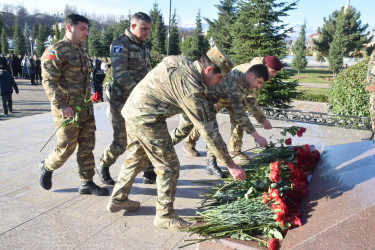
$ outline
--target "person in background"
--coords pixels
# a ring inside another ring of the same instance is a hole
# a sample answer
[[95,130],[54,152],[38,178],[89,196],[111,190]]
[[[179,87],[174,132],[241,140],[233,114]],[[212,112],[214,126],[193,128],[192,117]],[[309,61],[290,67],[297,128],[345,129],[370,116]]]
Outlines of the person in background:
[[9,110],[9,112],[13,112],[12,103],[12,98],[13,88],[16,92],[17,95],[19,92],[17,85],[14,80],[13,76],[7,72],[6,73],[7,63],[6,58],[2,57],[0,59],[0,92],[2,99],[3,111],[2,116],[7,116]]
[[30,57],[27,63],[28,71],[30,75],[31,85],[36,85],[35,81],[36,67],[35,62],[33,57]]
[[35,75],[36,84],[38,84],[38,83],[42,84],[41,69],[41,61],[36,54],[35,56],[34,54],[34,59],[36,68]]
[[29,79],[28,66],[27,68],[28,58],[28,54],[26,53],[23,58],[21,62],[22,70],[22,75],[24,78],[25,79]]

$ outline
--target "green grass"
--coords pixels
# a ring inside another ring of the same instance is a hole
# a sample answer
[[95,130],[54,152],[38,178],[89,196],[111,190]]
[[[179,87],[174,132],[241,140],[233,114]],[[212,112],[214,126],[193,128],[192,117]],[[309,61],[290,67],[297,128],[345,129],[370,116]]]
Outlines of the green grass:
[[322,95],[328,95],[330,90],[331,89],[321,88],[316,88],[302,87],[298,87],[298,86],[296,87],[297,91],[302,92],[305,94]]
[[[329,69],[325,68],[312,68],[308,67],[303,70],[300,71],[300,77],[298,80],[299,82],[314,83],[325,83],[327,84],[332,82],[332,73]],[[292,73],[291,79],[296,81],[298,73],[296,69],[291,68],[286,70]]]

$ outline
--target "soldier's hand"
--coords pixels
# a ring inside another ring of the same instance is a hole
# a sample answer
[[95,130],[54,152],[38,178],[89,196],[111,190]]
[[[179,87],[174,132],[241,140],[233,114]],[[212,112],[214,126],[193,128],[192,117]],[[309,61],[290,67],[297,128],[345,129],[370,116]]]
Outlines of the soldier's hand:
[[246,174],[244,170],[232,161],[231,161],[227,167],[227,168],[235,180],[241,181],[246,179]]
[[265,120],[261,125],[264,129],[269,130],[267,129],[272,129],[272,126],[269,120]]
[[266,139],[258,134],[257,132],[253,132],[255,133],[251,134],[255,140],[259,145],[260,147],[264,147],[268,146],[268,143]]
[[65,108],[63,111],[62,109],[62,114],[63,118],[69,118],[69,117],[73,118],[74,116],[74,112],[72,108],[70,107]]

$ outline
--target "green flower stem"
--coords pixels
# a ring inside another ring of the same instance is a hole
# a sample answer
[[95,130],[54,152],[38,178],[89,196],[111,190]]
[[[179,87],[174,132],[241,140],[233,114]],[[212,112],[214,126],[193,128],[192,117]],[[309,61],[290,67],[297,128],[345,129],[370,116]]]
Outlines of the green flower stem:
[[61,127],[68,121],[66,120],[62,122],[59,127],[58,127],[47,141],[40,150],[41,153],[42,151],[45,147],[50,141]]

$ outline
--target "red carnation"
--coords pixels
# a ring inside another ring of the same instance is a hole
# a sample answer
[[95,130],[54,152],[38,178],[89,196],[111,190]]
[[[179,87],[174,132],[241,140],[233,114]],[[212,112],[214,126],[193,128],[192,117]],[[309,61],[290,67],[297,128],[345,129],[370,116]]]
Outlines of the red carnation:
[[94,102],[99,102],[100,100],[100,96],[97,91],[96,93],[95,91],[95,94],[91,96],[91,100]]
[[271,171],[276,172],[280,171],[279,170],[279,161],[277,161],[272,163],[271,164]]
[[269,176],[270,180],[276,183],[278,182],[280,178],[279,171],[275,171],[271,172]]
[[278,250],[280,246],[280,243],[278,239],[272,238],[274,239],[269,240],[267,245],[270,250]]
[[291,145],[292,141],[292,140],[293,139],[289,138],[285,140],[285,144],[287,145]]
[[306,130],[306,128],[302,127],[301,126],[300,130],[303,134]]
[[302,137],[303,133],[303,131],[302,133],[299,129],[297,132],[297,136],[300,137]]

